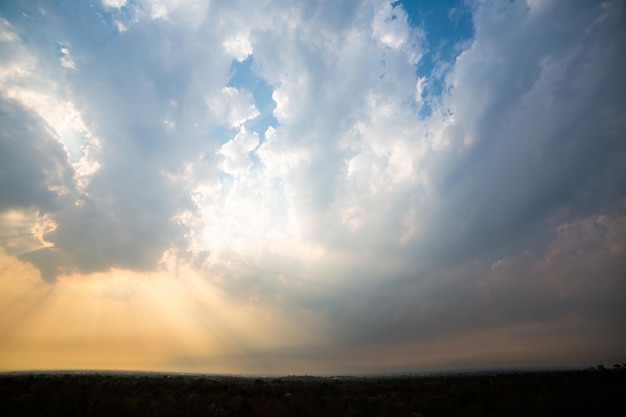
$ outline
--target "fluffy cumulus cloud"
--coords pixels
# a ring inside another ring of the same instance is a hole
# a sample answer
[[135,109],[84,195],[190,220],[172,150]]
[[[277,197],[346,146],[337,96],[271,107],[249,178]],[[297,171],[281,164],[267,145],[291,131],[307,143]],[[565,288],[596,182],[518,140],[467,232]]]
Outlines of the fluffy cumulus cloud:
[[[234,2],[138,0],[104,0],[100,3],[7,2],[0,7],[0,212],[4,256],[32,264],[47,283],[117,270],[134,272],[192,270],[236,305],[286,317],[317,335],[304,345],[267,352],[250,340],[246,350],[271,364],[272,354],[290,363],[325,363],[329,370],[340,357],[347,369],[358,369],[388,349],[397,350],[396,359],[368,368],[385,369],[420,364],[411,351],[430,359],[432,366],[487,364],[499,343],[510,365],[611,358],[626,347],[624,318],[626,222],[626,61],[621,50],[626,43],[626,11],[621,1],[537,1],[451,2],[443,13],[452,42],[442,42],[441,29],[429,25],[427,6],[392,1]],[[579,346],[563,357],[557,351],[569,343]],[[191,357],[171,360],[197,364],[204,360]],[[540,350],[537,343],[558,343],[555,348]]]

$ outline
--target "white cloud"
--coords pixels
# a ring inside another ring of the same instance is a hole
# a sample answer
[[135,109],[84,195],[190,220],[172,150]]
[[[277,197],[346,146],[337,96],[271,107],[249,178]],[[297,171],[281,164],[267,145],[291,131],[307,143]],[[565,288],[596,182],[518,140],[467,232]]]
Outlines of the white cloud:
[[254,103],[254,99],[251,93],[247,91],[241,91],[232,87],[225,87],[216,95],[211,97],[206,101],[212,118],[219,124],[225,122],[232,127],[238,127],[246,121],[254,118],[258,116],[259,112]]
[[257,132],[249,132],[242,126],[238,134],[232,139],[226,143],[216,152],[224,158],[219,165],[224,172],[233,175],[242,175],[248,173],[253,164],[248,154],[257,147],[259,140]]
[[5,53],[2,64],[0,67],[0,85],[5,86],[11,85],[11,83],[29,76],[36,66],[36,61],[35,57],[21,46],[20,39],[9,22],[4,19],[0,18],[0,42],[2,42]]
[[[45,64],[40,62],[24,48],[19,37],[14,34],[6,39],[10,46],[7,50],[11,52],[0,68],[0,85],[4,89],[3,95],[30,110],[44,121],[54,137],[67,152],[67,158],[74,168],[77,180],[80,188],[84,187],[93,173],[98,170],[98,164],[95,159],[99,144],[98,140],[87,127],[81,113],[77,110],[74,102],[66,97],[56,84],[46,79],[47,74],[54,73]],[[74,69],[75,65],[67,46],[60,46],[60,61],[63,68]],[[58,191],[64,193],[68,191],[59,187]],[[7,22],[6,30],[12,30]]]
[[117,21],[116,19],[115,24],[116,27],[119,33],[124,32],[129,29],[124,24],[124,23],[118,20]]
[[0,42],[14,42],[19,40],[18,36],[13,30],[12,26],[5,18],[0,18]]
[[403,7],[400,5],[385,1],[379,7],[375,12],[372,24],[372,35],[387,47],[397,50],[404,49],[407,53],[407,58],[411,64],[417,64],[421,57],[420,51],[415,49],[415,45],[423,42],[423,34],[416,28],[410,26],[408,22],[408,16]]
[[407,23],[407,15],[402,7],[394,6],[392,2],[384,2],[376,12],[375,16],[372,23],[372,29],[374,37],[387,46],[394,49],[400,49],[409,39],[410,27]]
[[148,11],[151,19],[168,21],[173,20],[184,25],[188,25],[192,28],[199,28],[205,21],[210,5],[210,0],[193,0],[189,1],[181,0],[141,0],[142,7]]
[[71,69],[75,69],[75,64],[67,46],[63,46],[60,50],[61,57],[60,58],[61,65],[65,68]]
[[104,7],[109,8],[115,8],[119,9],[123,7],[127,4],[127,0],[101,0]]
[[231,55],[239,61],[244,61],[248,56],[252,55],[253,51],[248,36],[239,35],[230,38],[223,42],[223,45],[227,53]]

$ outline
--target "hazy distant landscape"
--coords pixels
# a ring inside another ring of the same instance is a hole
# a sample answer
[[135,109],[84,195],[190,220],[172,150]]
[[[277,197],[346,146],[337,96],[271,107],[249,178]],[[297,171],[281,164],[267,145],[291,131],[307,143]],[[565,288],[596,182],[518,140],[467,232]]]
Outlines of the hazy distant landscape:
[[259,378],[145,373],[50,372],[44,373],[5,373],[0,376],[0,414],[4,416],[37,416],[52,415],[75,416],[354,416],[569,416],[623,416],[626,412],[626,370],[618,364],[613,370],[600,367],[574,371],[496,372],[395,377],[325,377],[299,376]]

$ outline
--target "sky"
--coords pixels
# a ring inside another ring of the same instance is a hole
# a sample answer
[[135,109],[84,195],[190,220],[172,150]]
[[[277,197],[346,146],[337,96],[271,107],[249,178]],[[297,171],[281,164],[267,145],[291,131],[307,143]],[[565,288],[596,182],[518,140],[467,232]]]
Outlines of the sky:
[[626,3],[621,0],[340,1],[235,0],[2,1],[0,13],[0,370],[95,369],[271,375],[330,375],[487,368],[588,366],[626,362]]

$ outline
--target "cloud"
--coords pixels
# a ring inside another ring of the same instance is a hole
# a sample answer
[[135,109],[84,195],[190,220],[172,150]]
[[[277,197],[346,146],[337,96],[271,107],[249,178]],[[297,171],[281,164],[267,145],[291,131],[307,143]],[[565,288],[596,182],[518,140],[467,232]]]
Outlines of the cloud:
[[255,131],[250,133],[243,127],[238,134],[231,140],[223,145],[218,152],[224,159],[220,165],[221,169],[225,172],[232,175],[246,174],[253,164],[248,155],[251,152],[257,147],[259,139]]
[[[624,152],[615,127],[623,123],[616,112],[624,99],[614,88],[617,72],[625,63],[614,56],[616,44],[602,40],[622,38],[624,34],[619,30],[619,15],[600,30],[585,32],[578,29],[590,25],[603,11],[601,7],[581,5],[570,10],[568,19],[557,19],[561,9],[556,5],[528,11],[522,4],[514,3],[500,9],[485,7],[476,9],[474,20],[476,36],[471,47],[458,57],[448,80],[451,90],[444,104],[452,114],[446,133],[450,146],[459,150],[437,168],[442,174],[437,177],[437,189],[445,201],[439,216],[443,221],[430,222],[434,227],[443,229],[439,236],[444,237],[455,231],[454,242],[441,243],[451,249],[456,245],[468,249],[485,250],[488,245],[506,245],[509,237],[518,240],[535,226],[544,227],[549,218],[565,211],[571,216],[587,215],[620,199],[622,187],[620,167]],[[609,75],[605,82],[597,79],[600,73]],[[587,104],[592,102],[603,103],[592,107]],[[462,205],[464,214],[457,215]]]
[[[286,38],[281,49],[299,51],[282,57],[268,50],[268,56],[283,63],[266,78],[279,80],[274,95],[279,126],[257,150],[264,167],[283,180],[291,228],[302,240],[320,244],[327,250],[321,258],[332,271],[307,265],[306,289],[286,293],[296,305],[305,305],[315,286],[333,282],[335,291],[321,291],[315,311],[324,316],[331,311],[342,335],[362,332],[368,343],[398,337],[406,338],[485,325],[499,326],[484,312],[462,319],[465,313],[454,306],[481,305],[480,293],[464,282],[499,276],[513,286],[490,301],[518,307],[519,311],[494,313],[494,317],[531,322],[560,319],[562,314],[590,314],[557,307],[555,289],[544,281],[552,272],[531,267],[531,259],[549,250],[557,225],[571,223],[615,206],[623,196],[623,145],[619,139],[623,98],[615,86],[625,62],[615,59],[617,43],[600,40],[623,38],[617,15],[603,28],[591,24],[604,13],[603,8],[589,5],[573,8],[568,19],[558,20],[559,6],[530,10],[517,3],[502,8],[478,7],[474,12],[475,40],[458,59],[446,79],[450,87],[431,117],[423,121],[406,106],[409,80],[416,81],[410,70],[410,54],[400,52],[391,82],[375,82],[376,72],[361,84],[335,83],[350,92],[338,97],[315,85],[318,79],[333,83],[342,68],[336,60],[332,67],[324,67],[324,54],[307,64],[306,48],[290,47]],[[444,298],[439,306],[423,305],[422,315],[432,314],[439,319],[426,327],[397,327],[393,336],[384,332],[395,327],[387,320],[374,320],[378,306],[412,306],[419,303],[402,293]],[[501,259],[512,266],[492,273],[470,268],[474,261],[487,266]],[[269,298],[277,288],[264,279],[257,280],[262,296]],[[265,57],[262,47],[255,47],[255,59],[263,65]],[[343,269],[331,260],[331,252],[349,265]],[[343,109],[337,118],[324,113],[327,108]],[[593,266],[581,267],[581,277],[592,276]],[[385,287],[396,288],[394,282],[402,289],[385,297]],[[582,307],[593,303],[580,298],[571,304]],[[351,37],[336,49],[353,47]],[[615,317],[615,309],[602,312],[604,318]],[[566,270],[565,263],[553,266],[550,271]],[[598,31],[579,32],[578,27],[592,27]],[[354,71],[354,79],[358,80],[367,71]],[[617,274],[608,288],[619,286]],[[468,285],[467,294],[456,289]],[[613,74],[600,80],[597,74]]]
[[[467,341],[473,331],[495,342],[511,325],[512,339],[540,340],[553,330],[567,341],[602,320],[602,350],[610,351],[611,329],[620,328],[621,258],[626,161],[624,105],[624,14],[622,2],[489,2],[470,5],[472,37],[447,47],[400,3],[387,1],[235,3],[160,1],[106,1],[92,7],[76,5],[81,21],[70,21],[64,5],[20,5],[23,15],[7,14],[1,21],[0,208],[5,220],[17,216],[23,221],[2,225],[10,233],[19,229],[22,237],[2,240],[7,253],[34,264],[49,283],[65,275],[95,274],[122,269],[137,272],[192,268],[234,305],[308,324],[320,340],[289,350],[295,359],[322,345],[327,359],[363,345],[364,358],[389,345],[403,352],[432,339],[431,349],[458,340],[482,348]],[[258,82],[269,88],[275,107],[258,102]],[[467,361],[467,356],[452,352],[440,361]],[[35,232],[21,223],[55,224]],[[249,65],[249,75],[234,78],[241,63]],[[248,351],[270,355],[252,342]],[[255,121],[274,116],[270,127]],[[461,12],[441,14],[455,21]]]
[[260,114],[254,103],[254,99],[250,93],[246,91],[241,91],[232,87],[224,87],[217,96],[208,99],[207,103],[211,116],[215,118],[216,123],[220,124],[226,121],[230,127],[238,127],[246,121],[254,118]]
[[[175,96],[162,105],[155,100],[154,79],[147,78],[128,61],[117,66],[108,66],[108,74],[102,77],[101,58],[107,59],[107,54],[96,55],[72,79],[64,79],[42,59],[25,61],[24,46],[16,48],[16,58],[7,63],[30,62],[30,66],[12,72],[15,76],[4,79],[6,97],[27,107],[36,117],[27,113],[14,116],[7,128],[3,145],[18,144],[21,148],[3,153],[17,163],[21,157],[36,164],[31,170],[26,163],[12,169],[4,187],[19,187],[19,191],[7,193],[2,203],[14,207],[10,200],[28,192],[31,197],[22,199],[21,208],[35,207],[49,214],[57,226],[44,237],[53,247],[24,257],[41,266],[46,280],[54,280],[60,271],[77,271],[88,273],[108,270],[114,267],[128,267],[140,270],[155,268],[166,250],[185,233],[172,218],[187,202],[185,191],[177,188],[168,174],[180,165],[178,160],[173,166],[165,163],[166,148],[175,149],[169,130],[160,123],[161,130],[155,128],[157,120],[176,116]],[[122,47],[112,46],[108,56],[135,53],[132,34]],[[24,126],[38,128],[47,133],[45,141],[32,134],[25,140],[18,140]],[[86,39],[77,39],[71,44],[84,56]],[[41,171],[33,186],[25,187],[19,183]],[[25,148],[31,141],[35,150],[46,152],[38,161],[36,153]],[[55,207],[41,200],[46,194],[51,201],[57,194]],[[61,83],[65,88],[55,88],[46,77]],[[119,70],[123,73],[130,84],[116,78]],[[144,104],[154,102],[154,108],[147,112]],[[21,169],[28,169],[29,176],[19,175]],[[30,57],[40,51],[35,46],[30,52]],[[161,142],[161,151],[151,148]],[[46,151],[45,146],[56,148],[54,152]],[[92,95],[102,85],[101,94]],[[32,196],[38,186],[40,196]],[[109,123],[109,117],[114,117],[117,123]],[[147,56],[154,58],[153,51],[147,51]],[[52,166],[56,154],[58,167]],[[180,123],[189,130],[190,124]],[[16,35],[11,41],[20,42]],[[80,104],[82,112],[75,110]],[[144,34],[139,29],[139,39]],[[174,193],[167,196],[168,189]]]
[[126,0],[102,0],[102,3],[105,8],[115,8],[119,9],[125,6],[127,2]]
[[0,119],[1,123],[0,134],[0,160],[2,168],[0,168],[0,193],[4,196],[0,201],[0,211],[31,208],[38,207],[44,210],[52,211],[60,205],[68,187],[74,186],[74,172],[61,145],[43,121],[14,101],[3,98],[0,101]]
[[240,35],[230,38],[223,42],[223,45],[226,51],[239,61],[244,61],[247,57],[251,55],[253,51],[248,38]]
[[60,60],[62,66],[68,69],[75,69],[76,67],[74,60],[73,60],[69,50],[68,46],[60,46],[59,54],[61,55]]
[[[446,367],[468,367],[476,360],[486,365],[490,361],[482,355],[492,350],[495,355],[503,354],[513,361],[515,349],[519,349],[521,364],[530,356],[538,363],[571,364],[577,360],[590,361],[597,355],[617,355],[616,346],[623,346],[623,291],[626,284],[622,276],[625,265],[622,259],[623,239],[615,234],[624,220],[623,208],[617,213],[591,217],[558,226],[556,236],[544,252],[515,254],[488,264],[472,261],[400,279],[380,281],[374,289],[352,286],[349,293],[331,294],[325,313],[327,323],[334,323],[330,332],[336,352],[376,345],[382,351],[401,352],[410,345],[415,352],[424,352],[404,361],[427,367],[439,358]],[[577,354],[562,356],[552,353],[542,360],[540,351],[546,346],[559,346],[558,351],[567,352],[573,344]],[[494,357],[495,363],[503,364]]]

